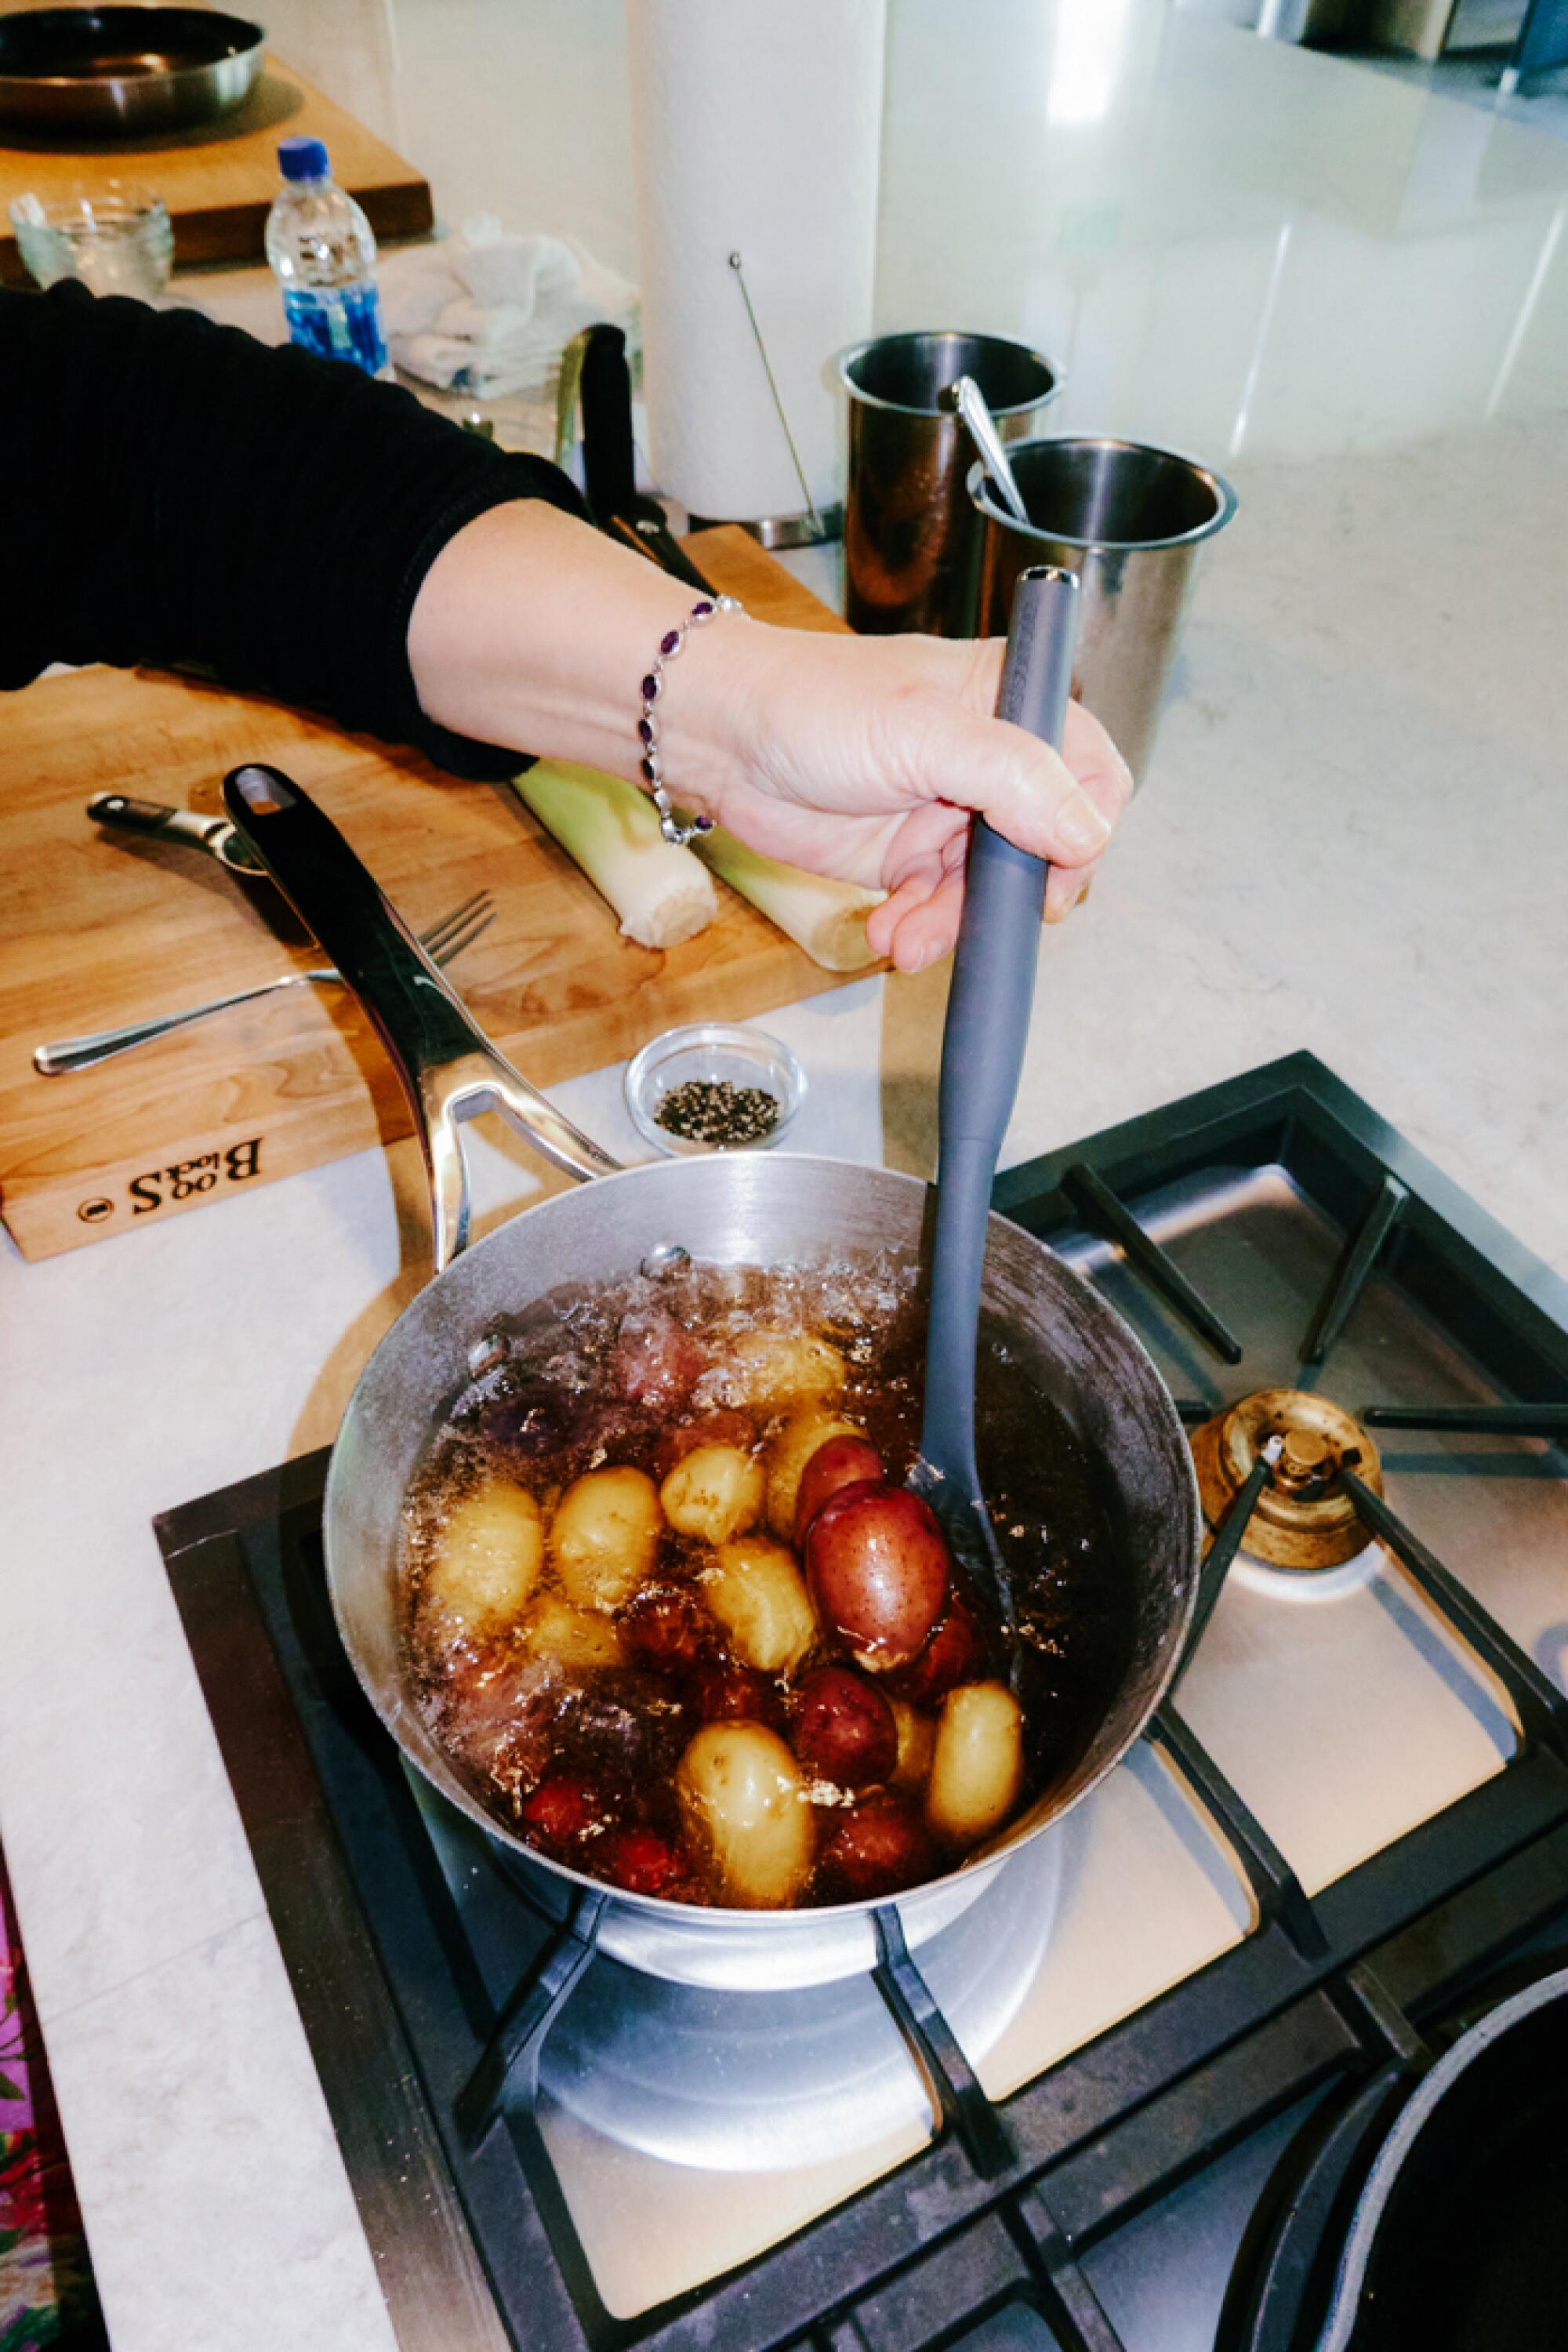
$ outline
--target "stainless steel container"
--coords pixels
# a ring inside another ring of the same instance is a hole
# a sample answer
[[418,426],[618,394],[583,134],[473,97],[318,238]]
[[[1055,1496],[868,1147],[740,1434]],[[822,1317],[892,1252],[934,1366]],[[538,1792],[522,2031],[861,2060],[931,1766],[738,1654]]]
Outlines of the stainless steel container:
[[888,335],[856,346],[839,357],[839,375],[848,397],[848,458],[845,519],[846,614],[854,629],[867,633],[917,631],[952,635],[973,635],[982,529],[966,493],[965,479],[973,450],[967,433],[942,396],[964,373],[976,381],[1005,441],[1023,437],[1062,384],[1057,372],[1037,352],[1006,339],[949,331]]
[[204,6],[162,5],[155,0],[117,0],[117,5],[30,8],[0,16],[0,121],[34,131],[79,134],[88,139],[147,138],[218,119],[240,107],[261,75],[266,37],[260,26]]
[[1022,570],[1043,562],[1070,568],[1083,583],[1074,694],[1109,730],[1139,783],[1143,781],[1174,663],[1199,548],[1230,520],[1237,504],[1231,487],[1216,473],[1176,453],[1107,437],[1027,441],[1008,452],[1033,528],[1025,530],[1004,508],[977,462],[967,472],[968,493],[983,523],[977,634],[1005,634],[1015,582]]

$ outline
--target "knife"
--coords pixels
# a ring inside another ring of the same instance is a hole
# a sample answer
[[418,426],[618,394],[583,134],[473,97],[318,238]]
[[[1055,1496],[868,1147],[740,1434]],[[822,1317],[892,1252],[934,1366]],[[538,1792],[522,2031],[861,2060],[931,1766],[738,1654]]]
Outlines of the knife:
[[201,850],[231,872],[250,878],[269,879],[265,867],[226,815],[202,816],[185,809],[140,800],[117,793],[97,794],[88,803],[87,815],[106,827],[144,838],[167,841]]
[[672,534],[662,506],[637,490],[630,379],[624,331],[606,323],[589,328],[582,341],[579,390],[583,428],[584,488],[590,510],[597,528],[641,550],[668,572],[702,593],[717,593]]

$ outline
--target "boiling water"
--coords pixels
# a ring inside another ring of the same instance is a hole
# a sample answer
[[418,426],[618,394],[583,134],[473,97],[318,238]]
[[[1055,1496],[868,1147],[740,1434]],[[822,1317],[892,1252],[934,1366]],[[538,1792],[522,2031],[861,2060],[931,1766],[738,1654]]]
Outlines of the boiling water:
[[[643,1829],[684,1853],[679,1879],[656,1890],[696,1903],[720,1899],[700,1860],[685,1853],[673,1773],[700,1720],[678,1677],[635,1664],[551,1675],[512,1640],[428,1644],[416,1619],[419,1591],[453,1505],[491,1478],[523,1484],[548,1507],[567,1482],[602,1465],[628,1465],[659,1475],[655,1459],[672,1425],[729,1402],[725,1344],[759,1328],[825,1338],[846,1358],[847,1381],[835,1409],[863,1426],[894,1481],[903,1483],[917,1455],[926,1316],[910,1271],[891,1266],[786,1272],[689,1265],[585,1295],[557,1292],[534,1304],[506,1340],[503,1353],[458,1399],[411,1491],[405,1511],[404,1622],[410,1676],[433,1730],[481,1803],[512,1832],[534,1836],[521,1809],[545,1776],[576,1774],[599,1791],[606,1822]],[[998,1344],[983,1341],[977,1374],[977,1450],[982,1480],[1018,1600],[1014,1634],[988,1623],[989,1671],[1012,1681],[1025,1712],[1026,1780],[1018,1811],[1076,1764],[1101,1721],[1129,1658],[1131,1584],[1115,1553],[1100,1473],[1060,1414]],[[664,1312],[700,1339],[711,1359],[689,1403],[674,1412],[626,1400],[611,1380],[611,1354],[626,1317]],[[704,1546],[667,1530],[656,1575],[662,1590],[693,1589]],[[842,1900],[841,1891],[811,1880],[801,1901]],[[763,1447],[785,1415],[752,1416]],[[777,1726],[787,1727],[788,1688],[776,1685]],[[592,1874],[592,1849],[569,1857]],[[829,1802],[854,1803],[846,1791],[824,1792]]]

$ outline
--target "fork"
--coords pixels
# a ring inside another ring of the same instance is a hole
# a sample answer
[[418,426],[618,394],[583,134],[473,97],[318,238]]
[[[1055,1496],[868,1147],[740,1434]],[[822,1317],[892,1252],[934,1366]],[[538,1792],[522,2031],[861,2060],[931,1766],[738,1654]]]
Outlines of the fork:
[[[86,1068],[221,1012],[278,992],[307,984],[342,985],[340,973],[332,967],[297,971],[162,1017],[37,1047],[33,1056],[34,1067],[43,1075],[53,1076]],[[489,891],[482,889],[423,933],[420,941],[437,966],[443,967],[479,938],[495,919],[496,909]]]

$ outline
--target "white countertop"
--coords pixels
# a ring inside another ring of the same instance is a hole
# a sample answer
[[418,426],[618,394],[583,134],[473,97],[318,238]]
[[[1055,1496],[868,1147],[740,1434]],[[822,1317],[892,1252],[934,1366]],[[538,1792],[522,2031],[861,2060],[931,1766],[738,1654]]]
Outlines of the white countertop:
[[[1568,1097],[1563,1086],[1568,800],[1568,263],[1560,247],[1568,147],[1369,73],[1132,0],[1063,0],[1046,11],[991,0],[957,31],[939,0],[894,0],[879,306],[882,324],[976,323],[1034,336],[1071,372],[1060,424],[1133,432],[1193,448],[1232,473],[1242,511],[1205,559],[1181,683],[1152,775],[1087,910],[1044,943],[1035,1036],[1007,1157],[1019,1159],[1299,1046],[1310,1047],[1536,1251],[1568,1273]],[[0,1255],[5,1456],[0,1826],[116,2352],[273,2352],[284,2343],[385,2352],[391,2330],[149,1523],[154,1512],[326,1441],[369,1345],[423,1277],[424,1219],[409,1150],[361,1157],[33,1268]],[[615,266],[636,267],[616,0],[368,0],[326,12],[289,0],[271,12],[274,42],[426,168],[447,218],[488,202],[513,226],[572,228]],[[943,981],[868,982],[771,1017],[812,1075],[799,1147],[929,1167]],[[635,1151],[613,1070],[559,1090],[570,1113],[617,1151]],[[493,1213],[535,1185],[522,1160],[480,1146],[480,1195]]]

